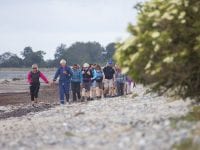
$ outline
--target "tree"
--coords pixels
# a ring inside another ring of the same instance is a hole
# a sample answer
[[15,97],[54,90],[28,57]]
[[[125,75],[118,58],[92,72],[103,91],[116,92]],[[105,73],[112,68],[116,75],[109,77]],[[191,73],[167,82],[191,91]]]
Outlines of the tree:
[[76,42],[71,47],[70,46],[66,52],[66,57],[68,57],[69,62],[72,64],[76,63],[81,64],[86,63],[84,62],[91,63],[101,63],[101,58],[100,60],[101,54],[104,49],[99,43],[95,42],[89,42],[85,43],[81,42]]
[[57,60],[61,59],[64,54],[65,53],[67,49],[65,44],[62,44],[56,48],[56,51],[54,55],[55,59]]
[[68,65],[71,65],[76,63],[78,64],[82,64],[86,62],[91,63],[101,63],[101,58],[100,60],[101,54],[101,52],[105,50],[104,49],[99,43],[95,42],[86,42],[88,43],[81,42],[77,42],[73,44],[68,48],[66,48],[66,45],[62,44],[58,47],[57,46],[56,52],[54,56],[55,56],[55,66],[59,64],[60,59],[66,59],[68,63]]
[[158,90],[162,93],[168,91],[173,91],[177,94],[183,97],[194,97],[200,100],[200,27],[200,21],[196,18],[200,17],[200,0],[166,0],[168,1],[160,0],[150,0],[139,7],[137,24],[135,25],[130,24],[127,29],[131,34],[130,38],[123,43],[119,43],[115,57],[118,62],[123,69],[123,72],[129,73],[133,78],[146,84],[150,84],[154,90]]
[[21,52],[22,56],[24,57],[23,62],[24,62],[24,66],[29,67],[33,64],[36,63],[41,66],[44,66],[45,62],[44,64],[44,60],[43,55],[45,55],[45,52],[41,51],[38,51],[34,52],[31,47],[26,47],[25,46],[24,51]]
[[21,52],[21,55],[25,58],[30,56],[33,52],[32,47],[28,46],[29,47],[25,47],[23,52]]
[[114,54],[116,50],[115,45],[116,47],[116,43],[109,43],[106,47],[105,49],[107,53],[106,56],[106,61],[111,60],[109,59],[113,59]]
[[20,58],[15,54],[8,52],[5,53],[1,55],[0,56],[0,67],[19,67],[23,65],[23,62],[21,58]]

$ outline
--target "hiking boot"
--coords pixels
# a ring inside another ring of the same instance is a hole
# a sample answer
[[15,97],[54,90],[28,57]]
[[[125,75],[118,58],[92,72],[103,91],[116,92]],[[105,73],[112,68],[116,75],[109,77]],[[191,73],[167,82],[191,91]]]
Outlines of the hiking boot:
[[35,102],[33,101],[31,101],[31,106],[35,107],[33,106],[35,106]]
[[85,101],[85,97],[84,96],[81,98],[81,102],[84,102]]
[[34,101],[35,104],[38,104],[38,100],[36,98]]
[[100,100],[101,98],[101,96],[97,96],[97,100]]
[[64,105],[65,103],[63,99],[62,101],[61,99],[60,104]]

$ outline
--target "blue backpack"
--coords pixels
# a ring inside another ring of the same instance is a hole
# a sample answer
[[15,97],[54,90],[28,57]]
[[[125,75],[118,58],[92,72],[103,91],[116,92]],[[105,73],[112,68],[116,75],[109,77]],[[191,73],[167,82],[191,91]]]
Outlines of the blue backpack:
[[97,70],[99,71],[96,71],[96,79],[95,77],[96,82],[102,82],[103,78],[103,72],[101,70]]

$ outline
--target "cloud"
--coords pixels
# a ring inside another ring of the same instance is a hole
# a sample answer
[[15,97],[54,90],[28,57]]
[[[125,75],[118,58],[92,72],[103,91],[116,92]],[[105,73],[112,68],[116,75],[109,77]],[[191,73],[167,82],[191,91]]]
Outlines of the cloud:
[[133,22],[135,17],[135,12],[131,7],[135,4],[129,0],[12,0],[2,1],[0,0],[1,5],[0,6],[0,52],[10,51],[19,54],[19,51],[22,51],[25,46],[32,46],[34,50],[43,50],[48,52],[46,57],[52,57],[58,44],[63,43],[68,45],[76,41],[94,41],[100,42],[105,45],[111,42],[127,36],[126,29],[128,22]]

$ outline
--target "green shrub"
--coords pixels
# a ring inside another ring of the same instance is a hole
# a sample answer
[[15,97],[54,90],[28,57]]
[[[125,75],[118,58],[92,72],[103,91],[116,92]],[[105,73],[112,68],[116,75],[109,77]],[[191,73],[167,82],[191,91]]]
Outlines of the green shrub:
[[129,24],[128,29],[131,35],[130,38],[116,46],[117,50],[115,54],[115,58],[125,73],[127,73],[137,81],[147,84],[152,85],[152,89],[160,91],[162,93],[170,90],[183,97],[190,97],[200,99],[200,18],[200,0],[151,0],[141,5],[139,10],[136,25]]

